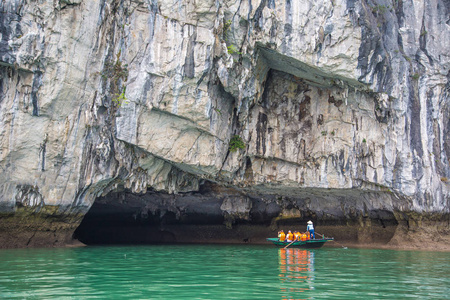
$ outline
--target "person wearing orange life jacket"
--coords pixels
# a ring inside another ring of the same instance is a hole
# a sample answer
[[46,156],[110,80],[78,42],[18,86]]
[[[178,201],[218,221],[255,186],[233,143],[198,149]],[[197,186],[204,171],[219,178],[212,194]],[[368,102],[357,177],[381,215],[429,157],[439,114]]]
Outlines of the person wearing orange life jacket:
[[293,242],[294,240],[294,236],[290,230],[289,230],[288,234],[286,236],[286,241],[289,242]]
[[279,241],[284,242],[286,238],[286,236],[283,230],[281,230],[278,234]]
[[300,233],[297,231],[295,231],[294,234],[294,240],[300,240]]

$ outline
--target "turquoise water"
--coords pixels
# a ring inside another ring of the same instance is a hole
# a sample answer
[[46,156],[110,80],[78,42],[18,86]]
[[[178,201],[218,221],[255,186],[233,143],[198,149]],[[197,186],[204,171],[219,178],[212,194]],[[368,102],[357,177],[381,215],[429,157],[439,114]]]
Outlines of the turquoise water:
[[120,247],[91,247],[60,249],[34,249],[0,250],[0,298],[5,299],[363,299],[450,299],[450,253],[359,249],[325,248],[314,250],[292,249],[281,250],[273,246],[229,245],[156,245],[152,246]]

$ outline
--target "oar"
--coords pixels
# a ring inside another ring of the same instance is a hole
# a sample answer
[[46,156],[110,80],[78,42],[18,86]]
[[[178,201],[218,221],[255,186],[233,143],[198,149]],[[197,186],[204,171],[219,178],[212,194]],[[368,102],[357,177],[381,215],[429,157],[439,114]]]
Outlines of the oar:
[[317,232],[315,232],[315,234],[322,235],[323,240],[325,237],[324,235]]
[[[332,241],[336,243],[342,247],[344,249],[348,249],[348,248],[344,246],[335,240],[333,239]],[[317,232],[316,231],[317,234],[322,235],[323,238],[324,236],[324,235]]]
[[295,242],[297,239],[293,239],[295,240],[293,241],[289,244],[282,249],[285,249]]
[[344,249],[348,249],[348,248],[339,243],[333,239],[333,241],[337,243],[339,245]]

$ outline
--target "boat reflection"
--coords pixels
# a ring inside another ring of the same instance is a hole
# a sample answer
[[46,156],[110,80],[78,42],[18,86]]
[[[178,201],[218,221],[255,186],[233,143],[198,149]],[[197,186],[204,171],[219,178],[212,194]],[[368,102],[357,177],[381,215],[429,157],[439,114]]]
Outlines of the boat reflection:
[[295,248],[287,249],[279,249],[279,257],[280,283],[282,295],[282,299],[304,299],[309,296],[301,293],[314,290],[314,252],[309,250]]

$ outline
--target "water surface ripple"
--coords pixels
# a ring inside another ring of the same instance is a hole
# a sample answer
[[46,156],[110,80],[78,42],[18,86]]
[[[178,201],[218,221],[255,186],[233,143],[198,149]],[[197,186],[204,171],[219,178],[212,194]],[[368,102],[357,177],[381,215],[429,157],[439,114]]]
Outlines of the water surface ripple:
[[450,299],[450,253],[361,249],[326,248],[314,250],[292,249],[279,249],[272,246],[230,245],[155,245],[151,246],[90,247],[61,249],[30,249],[0,250],[0,298],[5,299],[362,299]]

